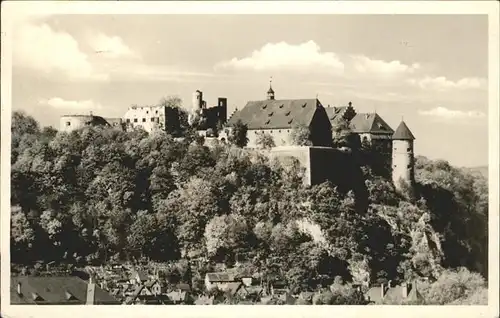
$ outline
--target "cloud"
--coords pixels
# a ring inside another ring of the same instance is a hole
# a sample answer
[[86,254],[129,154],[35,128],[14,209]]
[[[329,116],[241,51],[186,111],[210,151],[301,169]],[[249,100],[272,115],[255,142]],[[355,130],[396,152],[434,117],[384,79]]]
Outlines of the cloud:
[[92,49],[101,56],[109,58],[139,58],[139,55],[130,48],[124,43],[123,39],[117,36],[109,36],[102,33],[99,33],[88,37],[88,42]]
[[351,56],[353,67],[357,72],[365,74],[373,74],[377,75],[388,76],[404,74],[410,74],[420,69],[420,64],[416,63],[409,65],[404,64],[396,60],[388,62],[387,61],[372,59],[362,55],[354,55],[356,56]]
[[418,80],[414,79],[407,80],[409,83],[415,86],[419,87],[423,89],[432,89],[442,91],[442,90],[457,89],[479,89],[485,87],[486,82],[484,79],[476,78],[464,78],[457,81],[448,80],[445,76],[438,77],[426,77]]
[[433,117],[437,119],[446,120],[453,120],[476,119],[481,119],[486,117],[485,113],[478,111],[466,111],[454,110],[439,106],[435,108],[428,110],[420,110],[419,113],[420,115]]
[[90,100],[75,101],[71,100],[65,100],[58,97],[54,97],[49,99],[43,99],[39,100],[39,104],[48,106],[59,109],[81,110],[86,109],[100,109],[102,108],[100,104]]
[[13,41],[13,64],[48,74],[55,72],[63,73],[71,79],[80,79],[84,78],[98,80],[106,79],[105,75],[96,73],[86,54],[80,50],[78,42],[68,33],[53,30],[48,24],[35,25],[31,23],[24,23],[18,28]]
[[258,50],[254,51],[250,56],[242,58],[236,58],[216,64],[216,68],[240,70],[252,70],[256,71],[279,70],[311,70],[311,68],[319,68],[328,72],[337,74],[342,73],[344,69],[344,65],[335,53],[331,52],[321,52],[321,48],[313,40],[296,45],[289,44],[285,42],[273,43],[268,43]]

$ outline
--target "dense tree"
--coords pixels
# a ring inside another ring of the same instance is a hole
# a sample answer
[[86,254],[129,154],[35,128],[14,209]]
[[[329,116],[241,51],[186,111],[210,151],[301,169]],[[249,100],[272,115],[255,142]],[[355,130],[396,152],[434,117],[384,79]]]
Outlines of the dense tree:
[[308,127],[304,125],[297,125],[292,128],[291,136],[292,142],[292,144],[300,146],[312,146],[311,137],[311,133],[309,127]]
[[259,134],[258,134],[256,142],[257,146],[262,149],[270,149],[276,146],[274,140],[274,139],[270,134],[266,133],[261,133]]
[[233,144],[241,148],[245,147],[247,145],[248,141],[247,133],[248,131],[248,127],[240,120],[239,120],[231,127],[229,136],[228,137],[228,141]]
[[[363,161],[363,148],[352,161],[364,167],[364,179],[354,180],[353,174],[335,170],[337,177],[320,185],[307,186],[303,184],[304,169],[295,158],[271,160],[265,155],[246,149],[246,127],[240,123],[233,128],[229,144],[206,147],[193,130],[185,130],[181,140],[166,132],[122,131],[112,128],[88,127],[68,133],[41,128],[34,119],[21,113],[14,113],[12,122],[11,213],[11,258],[14,263],[29,265],[37,261],[76,264],[102,264],[110,260],[131,260],[143,257],[156,261],[176,261],[178,281],[200,281],[211,265],[194,270],[186,259],[202,256],[229,264],[236,260],[248,263],[260,274],[266,284],[276,277],[283,279],[296,291],[307,290],[306,286],[328,286],[336,276],[341,276],[348,287],[350,281],[380,283],[389,280],[412,280],[424,276],[438,280],[436,285],[422,285],[422,294],[427,295],[431,303],[470,302],[483,299],[485,286],[474,270],[487,277],[488,184],[484,177],[451,166],[446,162],[417,158],[415,198],[411,200],[395,190],[393,184],[377,170],[374,160]],[[324,294],[322,303],[359,303],[359,297],[340,288]],[[355,145],[341,132],[337,143],[355,149]],[[363,187],[367,190],[363,196],[353,191]],[[469,286],[462,298],[457,296],[465,285]],[[458,267],[468,268],[456,273],[452,269]]]

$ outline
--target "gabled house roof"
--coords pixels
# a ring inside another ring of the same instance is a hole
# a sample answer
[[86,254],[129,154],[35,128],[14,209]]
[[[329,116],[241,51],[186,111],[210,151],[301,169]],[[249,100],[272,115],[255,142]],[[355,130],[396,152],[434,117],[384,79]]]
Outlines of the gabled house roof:
[[348,106],[342,106],[338,107],[326,107],[325,110],[328,116],[329,121],[331,122],[332,126],[336,126],[334,125],[337,124],[342,117],[344,112],[347,110]]
[[235,295],[240,289],[245,288],[244,284],[241,282],[231,282],[227,284],[227,288],[226,289],[231,295]]
[[392,136],[392,139],[395,140],[414,140],[415,138],[414,136],[409,129],[404,121],[401,121],[400,125],[398,127]]
[[379,303],[384,299],[389,299],[392,301],[413,301],[422,300],[423,298],[414,284],[409,284],[407,288],[407,293],[408,291],[407,297],[404,297],[403,288],[405,288],[401,285],[392,286],[386,290],[382,298],[381,292],[383,286],[371,287],[365,295],[369,297],[370,301],[377,303]]
[[319,100],[315,99],[289,99],[287,100],[272,100],[250,101],[246,104],[244,108],[233,114],[229,120],[228,125],[232,126],[239,120],[246,124],[249,130],[274,129],[289,129],[297,125],[301,125],[310,126],[317,109],[324,110]]
[[350,122],[350,127],[354,133],[360,133],[383,134],[392,135],[394,132],[392,128],[376,113],[358,113]]
[[[74,276],[62,277],[53,276],[47,277],[37,277],[20,276],[11,278],[11,304],[85,304],[87,299],[87,289],[88,285],[86,281]],[[96,285],[94,289],[95,290],[94,299],[94,304],[119,304],[119,302],[110,294]],[[17,289],[18,284],[20,284],[21,294],[18,294]]]

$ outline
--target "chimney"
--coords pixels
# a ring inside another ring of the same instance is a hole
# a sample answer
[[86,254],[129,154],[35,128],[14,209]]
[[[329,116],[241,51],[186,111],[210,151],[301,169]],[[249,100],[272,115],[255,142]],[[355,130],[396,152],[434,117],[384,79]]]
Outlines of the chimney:
[[21,288],[21,284],[19,281],[17,284],[17,293],[18,295],[22,295]]
[[383,299],[385,295],[385,286],[382,282],[381,287],[381,299]]
[[94,281],[92,276],[90,276],[89,281],[87,285],[87,292],[86,301],[86,305],[94,305],[95,297],[95,293],[96,285]]

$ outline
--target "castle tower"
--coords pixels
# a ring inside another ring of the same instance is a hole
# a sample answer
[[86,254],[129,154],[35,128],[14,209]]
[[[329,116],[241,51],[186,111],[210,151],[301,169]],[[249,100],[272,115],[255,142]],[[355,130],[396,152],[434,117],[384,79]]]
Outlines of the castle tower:
[[401,180],[411,186],[413,185],[414,181],[414,142],[415,138],[403,120],[392,136],[392,179],[395,187],[399,189],[401,185]]
[[267,93],[267,99],[270,100],[274,100],[275,98],[275,93],[273,89],[272,88],[272,77],[270,80],[270,85],[269,89]]
[[192,109],[189,111],[188,116],[188,121],[189,125],[192,125],[199,121],[199,119],[202,113],[203,103],[203,94],[201,91],[197,90],[193,93],[192,102]]
[[195,111],[202,108],[203,104],[203,94],[201,91],[197,90],[193,93],[192,104],[192,110]]

